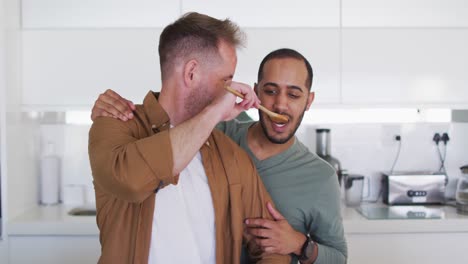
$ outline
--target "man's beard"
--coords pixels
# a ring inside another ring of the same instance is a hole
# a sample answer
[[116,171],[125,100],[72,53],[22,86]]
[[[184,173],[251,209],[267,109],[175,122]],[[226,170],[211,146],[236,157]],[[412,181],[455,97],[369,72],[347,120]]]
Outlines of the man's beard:
[[[298,120],[295,127],[292,132],[282,139],[277,139],[272,136],[269,135],[266,126],[265,122],[264,117],[265,114],[259,110],[259,117],[261,126],[264,134],[270,142],[274,143],[275,144],[283,144],[289,141],[295,134],[302,121],[306,108],[304,108],[304,110]],[[270,122],[272,122],[271,119]],[[291,116],[290,119],[291,121]]]
[[190,116],[194,116],[201,112],[201,111],[213,101],[213,96],[206,93],[207,89],[203,89],[201,84],[200,86],[193,89],[189,93],[186,98],[184,107],[187,113],[190,113]]

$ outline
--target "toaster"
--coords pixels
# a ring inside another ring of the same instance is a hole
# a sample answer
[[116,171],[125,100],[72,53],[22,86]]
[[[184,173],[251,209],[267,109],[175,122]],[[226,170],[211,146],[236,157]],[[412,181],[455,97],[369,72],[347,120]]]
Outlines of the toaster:
[[426,204],[445,204],[445,191],[448,180],[446,174],[438,172],[412,172],[402,172],[382,173],[382,185],[383,203],[390,205],[403,205]]

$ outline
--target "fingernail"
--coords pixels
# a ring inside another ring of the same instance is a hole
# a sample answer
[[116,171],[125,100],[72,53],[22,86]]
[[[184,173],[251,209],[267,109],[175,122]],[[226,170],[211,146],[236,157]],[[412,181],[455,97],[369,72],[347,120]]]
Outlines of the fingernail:
[[129,116],[129,118],[133,118],[133,113],[131,113],[127,116]]
[[249,224],[249,220],[247,218],[245,221],[246,224]]

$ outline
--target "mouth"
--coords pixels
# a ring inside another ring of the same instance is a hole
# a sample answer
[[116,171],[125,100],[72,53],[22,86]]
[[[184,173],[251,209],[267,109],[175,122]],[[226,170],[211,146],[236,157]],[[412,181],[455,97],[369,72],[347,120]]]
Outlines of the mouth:
[[270,120],[273,130],[278,133],[284,132],[290,122],[291,118],[289,116],[289,121],[287,122],[276,122],[271,119]]
[[278,123],[272,122],[273,124],[274,125],[278,127],[282,127],[286,126],[286,123]]

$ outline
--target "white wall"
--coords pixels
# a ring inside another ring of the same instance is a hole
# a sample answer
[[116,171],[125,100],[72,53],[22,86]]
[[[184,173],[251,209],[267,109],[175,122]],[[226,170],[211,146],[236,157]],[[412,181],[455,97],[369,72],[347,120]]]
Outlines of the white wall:
[[[403,140],[400,155],[395,167],[396,171],[408,170],[437,171],[441,165],[435,144],[432,140],[434,133],[449,133],[450,140],[447,146],[446,167],[450,182],[447,196],[453,196],[456,181],[460,175],[459,167],[468,163],[468,133],[468,123],[412,123],[374,124],[319,124],[315,125],[305,124],[301,125],[297,132],[298,137],[311,151],[315,152],[316,144],[316,128],[331,128],[331,153],[341,162],[342,168],[347,170],[351,174],[361,174],[370,178],[371,187],[369,196],[367,200],[374,200],[378,195],[380,188],[380,172],[391,170],[397,151],[397,142],[392,140],[395,134],[399,134]],[[91,171],[89,165],[87,149],[87,140],[89,125],[75,125],[57,124],[57,125],[41,125],[41,142],[53,140],[57,145],[57,150],[62,158],[62,170],[64,199],[65,203],[94,202]],[[312,108],[308,114],[313,115],[315,110]],[[445,149],[440,142],[442,153]]]
[[[6,148],[5,144],[6,140],[5,134],[6,134],[5,110],[6,110],[5,104],[6,86],[6,58],[5,23],[5,10],[4,1],[2,0],[0,3],[0,240],[2,240],[5,220],[4,214],[6,213]],[[0,256],[2,255],[1,250],[2,246],[0,244]]]
[[8,166],[7,170],[8,178],[7,184],[8,220],[14,217],[37,204],[37,161],[38,125],[32,114],[21,114],[21,51],[22,43],[21,38],[20,15],[20,1],[16,0],[6,0],[6,51],[7,49],[6,63],[7,67],[6,72],[7,76],[6,83],[7,90],[6,119],[6,126],[7,160]]
[[[461,175],[459,167],[468,163],[468,123],[407,123],[403,124],[331,124],[302,126],[298,131],[298,137],[308,146],[311,151],[315,151],[316,145],[315,128],[331,128],[331,154],[339,160],[343,168],[351,174],[361,174],[370,178],[371,185],[370,194],[367,200],[374,200],[378,195],[380,188],[381,172],[390,171],[398,150],[398,143],[392,140],[396,134],[401,135],[401,151],[394,170],[399,171],[439,171],[440,163],[436,145],[432,140],[434,133],[449,133],[450,140],[447,145],[447,153],[445,165],[450,183],[446,195],[453,196],[456,181]],[[442,154],[444,150],[443,144],[439,142]],[[309,113],[313,114],[313,108]]]

